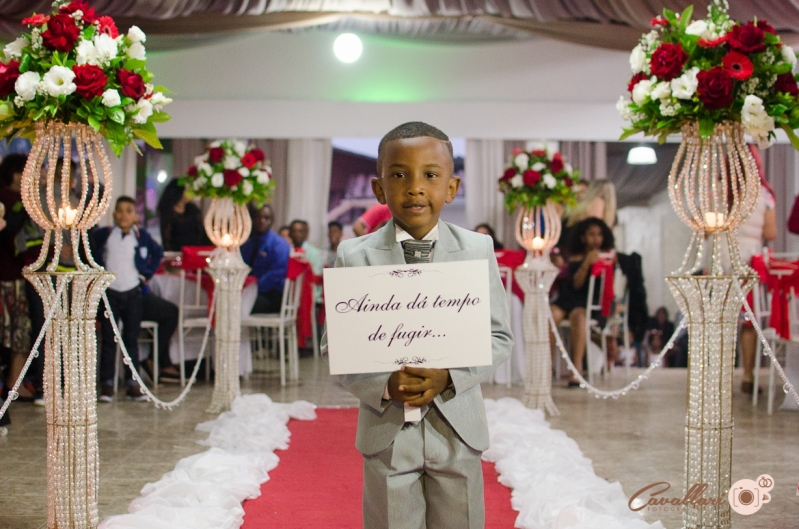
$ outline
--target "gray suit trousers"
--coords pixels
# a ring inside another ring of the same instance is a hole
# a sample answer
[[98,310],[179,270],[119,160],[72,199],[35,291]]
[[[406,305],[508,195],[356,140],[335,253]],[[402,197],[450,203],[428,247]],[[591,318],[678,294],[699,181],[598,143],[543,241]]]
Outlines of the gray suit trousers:
[[365,529],[483,529],[485,516],[481,452],[473,449],[464,443],[432,405],[423,420],[416,423],[406,423],[388,448],[372,456],[364,455],[363,517]]

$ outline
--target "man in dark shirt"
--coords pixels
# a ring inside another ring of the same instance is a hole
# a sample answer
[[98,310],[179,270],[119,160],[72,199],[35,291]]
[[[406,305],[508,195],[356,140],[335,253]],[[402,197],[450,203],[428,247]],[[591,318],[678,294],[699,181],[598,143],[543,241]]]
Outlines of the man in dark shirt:
[[271,206],[265,205],[259,209],[251,209],[252,223],[252,233],[248,241],[243,244],[240,249],[243,259],[252,269],[251,275],[255,276],[258,280],[258,296],[251,313],[276,313],[280,311],[284,285],[287,272],[290,247],[286,241],[271,230],[273,212]]

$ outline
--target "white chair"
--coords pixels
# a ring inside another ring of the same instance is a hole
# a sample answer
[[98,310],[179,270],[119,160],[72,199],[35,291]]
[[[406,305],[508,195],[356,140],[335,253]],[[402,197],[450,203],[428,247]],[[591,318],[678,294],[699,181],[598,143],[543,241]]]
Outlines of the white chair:
[[[512,289],[513,273],[513,269],[507,266],[499,266],[499,272],[505,286],[506,294],[506,299],[508,307],[508,314],[512,309],[511,302],[513,294]],[[511,389],[512,385],[512,354],[504,364],[506,373],[506,386]],[[495,378],[493,370],[490,379],[490,383],[495,383]],[[517,337],[517,339],[523,339],[523,337]]]
[[[599,291],[598,302],[594,303],[594,296],[597,286],[597,276],[589,275],[589,282],[586,308],[585,329],[585,340],[586,348],[585,353],[588,369],[588,379],[590,384],[594,385],[594,373],[598,372],[602,374],[606,373],[607,369],[607,350],[605,336],[605,328],[599,326],[599,322],[591,317],[594,311],[601,311],[602,307],[602,292],[604,292],[605,276],[604,271],[599,278]],[[600,334],[601,338],[601,347],[602,351],[601,364],[598,369],[595,364],[594,355],[591,351],[591,340],[592,332],[596,332]],[[582,366],[574,366],[579,370]]]
[[[780,356],[778,360],[784,362],[786,352],[787,342],[779,337],[775,329],[769,327],[772,302],[772,296],[765,284],[757,281],[753,288],[753,302],[752,311],[773,353]],[[799,310],[797,297],[792,287],[789,297],[788,312],[790,335],[790,342],[799,342]],[[755,359],[752,404],[757,407],[761,356],[765,356],[763,345],[758,337]],[[773,404],[775,396],[776,370],[773,359],[769,359],[769,377],[767,415],[773,414]],[[796,261],[799,257],[798,253],[770,253],[764,250],[763,256],[767,267],[769,257],[777,259]],[[769,269],[769,273],[777,276],[793,274],[795,270],[776,268]]]
[[[178,316],[179,364],[181,386],[185,386],[186,379],[185,372],[185,351],[184,347],[185,336],[194,329],[205,329],[209,323],[207,303],[203,303],[202,296],[202,276],[204,272],[201,268],[196,270],[196,281],[191,281],[187,288],[186,270],[180,269]],[[210,356],[206,356],[206,375],[208,378],[210,371]]]
[[[147,339],[143,340],[139,337],[139,342],[152,342],[153,373],[153,381],[154,387],[158,387],[159,383],[159,360],[158,337],[158,323],[153,321],[145,321],[140,324],[141,329],[149,332],[151,339]],[[121,373],[121,364],[122,354],[120,345],[117,343],[116,351],[114,385],[114,392],[118,392],[118,384]],[[122,327],[120,323],[119,327],[121,332]],[[140,357],[141,360],[141,352]]]
[[[297,332],[297,314],[301,298],[303,274],[292,280],[286,279],[283,292],[280,312],[276,314],[252,314],[242,319],[241,325],[255,330],[266,329],[278,329],[278,344],[280,367],[281,387],[286,385],[286,344],[288,340],[288,354],[291,380],[297,380],[299,376],[298,364],[299,362]],[[257,339],[259,347],[262,339],[258,335]]]

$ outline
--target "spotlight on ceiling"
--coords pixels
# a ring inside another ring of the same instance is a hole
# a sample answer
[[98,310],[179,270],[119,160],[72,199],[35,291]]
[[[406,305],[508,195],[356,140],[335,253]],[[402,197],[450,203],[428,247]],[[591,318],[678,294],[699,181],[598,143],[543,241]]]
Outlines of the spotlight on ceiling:
[[157,176],[157,180],[159,183],[163,183],[167,181],[168,175],[166,171],[162,169],[158,171]]
[[357,60],[362,55],[363,47],[361,40],[357,35],[350,33],[345,33],[338,36],[334,42],[334,53],[339,60],[345,63],[351,63]]
[[657,158],[655,150],[651,147],[647,146],[639,146],[633,148],[628,152],[627,163],[633,165],[648,165],[657,163]]

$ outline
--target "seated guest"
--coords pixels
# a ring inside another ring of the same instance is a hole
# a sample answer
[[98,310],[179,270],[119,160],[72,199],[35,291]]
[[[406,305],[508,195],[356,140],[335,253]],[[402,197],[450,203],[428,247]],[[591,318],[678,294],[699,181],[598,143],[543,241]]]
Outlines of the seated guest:
[[[134,381],[131,369],[139,369],[138,338],[142,319],[143,305],[142,282],[149,280],[158,268],[164,253],[146,230],[135,225],[138,218],[134,200],[127,196],[120,196],[116,201],[113,217],[115,226],[99,228],[93,232],[91,246],[94,259],[108,270],[116,273],[116,277],[107,290],[111,313],[117,322],[122,321],[122,339],[133,366],[124,365],[128,399],[138,401],[147,400],[138,384]],[[116,345],[112,324],[101,307],[100,316],[102,339],[99,368],[101,385],[100,401],[113,403],[114,395],[113,386],[115,373]]]
[[251,207],[250,212],[252,219],[252,233],[248,241],[243,244],[240,249],[242,257],[246,264],[252,268],[251,274],[258,279],[258,295],[251,313],[277,313],[281,310],[282,295],[287,272],[290,247],[286,241],[270,229],[274,213],[269,205],[265,205],[259,209]]
[[343,225],[337,221],[328,222],[328,247],[326,251],[324,267],[329,268],[333,268],[335,265],[337,250],[338,246],[342,239],[343,233]]
[[320,250],[308,242],[309,232],[309,226],[307,222],[303,220],[295,220],[290,223],[290,238],[292,242],[292,251],[304,254],[303,256],[310,262],[315,275],[322,275],[323,261]]
[[[608,252],[614,248],[614,238],[612,232],[601,219],[590,217],[575,225],[572,236],[564,279],[561,283],[558,297],[551,306],[553,316],[556,324],[568,317],[570,321],[571,344],[573,361],[576,368],[582,370],[584,355],[588,338],[585,334],[586,310],[588,295],[589,278],[593,264],[599,260],[601,252]],[[579,382],[573,375],[569,381],[569,387],[579,386]],[[599,299],[600,292],[598,287],[595,292],[595,299]]]
[[353,223],[353,230],[356,236],[360,236],[372,233],[384,225],[387,221],[391,219],[391,213],[387,205],[377,203],[371,207]]
[[493,242],[494,250],[496,251],[504,249],[502,243],[497,240],[494,229],[490,225],[486,223],[482,223],[475,227],[474,232],[481,233],[490,236]]
[[[654,317],[649,320],[644,338],[644,343],[647,344],[651,343],[653,334],[660,336],[662,342],[661,349],[657,350],[656,354],[659,354],[663,347],[675,332],[675,324],[669,320],[668,310],[664,306],[657,309]],[[674,367],[675,353],[674,349],[666,355],[667,365]]]
[[292,242],[290,235],[290,226],[284,225],[279,228],[278,232],[279,236],[285,240],[290,246],[291,248]]
[[184,187],[180,185],[177,180],[172,180],[166,187],[157,206],[157,210],[159,214],[162,245],[165,251],[182,251],[183,246],[201,246],[210,244],[205,232],[200,208],[195,204],[191,200],[185,193]]

